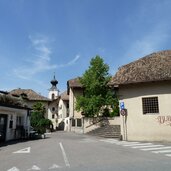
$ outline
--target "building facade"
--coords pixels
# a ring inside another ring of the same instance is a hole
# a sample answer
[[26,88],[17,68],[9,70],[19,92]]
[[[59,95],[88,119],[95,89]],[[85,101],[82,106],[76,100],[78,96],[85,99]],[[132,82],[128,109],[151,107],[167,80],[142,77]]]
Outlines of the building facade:
[[27,138],[29,134],[30,126],[30,111],[31,109],[21,103],[21,100],[8,94],[3,94],[1,90],[0,97],[0,143],[6,141],[23,138]]
[[171,130],[171,73],[171,51],[163,51],[154,53],[147,56],[124,66],[120,67],[118,71],[112,79],[111,84],[118,92],[118,96],[120,101],[121,107],[121,111],[125,110],[127,112],[121,112],[121,133],[124,140],[128,140],[133,141],[137,140],[142,141],[171,141],[171,136],[170,138]]
[[58,112],[59,96],[59,90],[57,88],[58,81],[56,79],[54,74],[54,78],[51,80],[50,84],[51,82],[51,89],[50,87],[48,97],[51,101],[48,106],[48,120],[49,118],[52,122],[53,126],[53,130],[56,130],[58,126]]
[[84,122],[83,117],[81,113],[81,112],[76,111],[75,108],[77,97],[78,96],[83,95],[83,90],[82,86],[79,81],[79,78],[74,78],[76,79],[72,79],[67,82],[68,91],[69,97],[69,115],[70,125],[70,129],[72,132],[83,133],[84,131]]
[[61,94],[59,99],[58,110],[58,120],[59,126],[57,127],[61,130],[69,131],[70,130],[69,127],[70,129],[69,120],[69,97],[67,93],[67,91],[66,91],[62,93]]
[[15,89],[9,92],[10,94],[18,97],[22,99],[25,104],[26,105],[30,108],[32,108],[35,103],[40,102],[44,105],[45,109],[46,109],[45,118],[48,118],[48,110],[49,104],[51,101],[51,99],[45,97],[37,93],[31,89],[25,89],[17,88],[19,89]]

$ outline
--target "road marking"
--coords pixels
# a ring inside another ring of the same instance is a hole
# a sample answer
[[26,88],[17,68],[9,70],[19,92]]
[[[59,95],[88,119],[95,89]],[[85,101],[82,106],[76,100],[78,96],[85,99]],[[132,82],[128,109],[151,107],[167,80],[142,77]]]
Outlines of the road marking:
[[28,169],[28,171],[33,170],[41,170],[38,166],[34,165],[33,164],[32,168]]
[[148,145],[152,145],[152,143],[141,143],[137,144],[127,144],[122,146],[126,146],[129,147],[134,146],[139,146]]
[[135,144],[139,144],[139,142],[132,142],[124,141],[120,141],[113,139],[100,139],[102,140],[98,140],[100,141],[109,143],[119,145],[126,145]]
[[145,148],[158,147],[163,147],[165,145],[146,145],[142,146],[135,146],[130,148]]
[[118,142],[115,144],[120,145],[135,145],[140,143],[138,142],[132,142],[120,141],[122,142]]
[[69,167],[70,167],[70,165],[67,157],[63,146],[61,142],[59,144],[62,151],[63,156],[65,163],[66,166]]
[[[144,151],[151,151],[153,153],[165,153],[165,156],[170,157],[171,157],[171,146],[166,146],[158,144],[146,143],[137,142],[121,141],[113,139],[100,139],[99,141],[108,143],[112,144],[121,145],[123,146],[132,148],[137,149]],[[166,154],[167,153],[169,154]]]
[[49,166],[49,170],[57,168],[61,168],[61,166],[54,164],[50,167]]
[[18,168],[14,167],[13,167],[10,169],[6,171],[20,171]]
[[151,148],[139,149],[145,151],[159,150],[167,149],[171,149],[171,145],[170,148],[168,145],[167,147],[165,146],[163,147]]
[[14,152],[12,153],[30,153],[30,151],[31,147],[28,147]]
[[158,151],[152,151],[152,153],[170,153],[171,151],[171,150],[162,150]]
[[171,157],[171,154],[166,154],[165,156]]

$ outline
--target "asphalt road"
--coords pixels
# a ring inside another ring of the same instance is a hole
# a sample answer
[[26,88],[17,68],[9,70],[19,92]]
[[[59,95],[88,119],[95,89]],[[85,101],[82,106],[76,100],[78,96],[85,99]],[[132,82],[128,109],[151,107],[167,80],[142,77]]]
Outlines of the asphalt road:
[[[86,135],[70,133],[60,132],[49,134],[46,139],[37,140],[24,142],[20,142],[0,147],[0,171],[31,171],[35,170],[48,171],[171,171],[171,157],[167,153],[168,157],[164,152],[160,153],[154,151],[152,153],[149,148],[162,148],[163,145],[156,144],[152,143],[144,144],[144,143],[134,146],[134,144],[129,144],[109,139],[98,138]],[[147,146],[148,150],[140,150],[141,147],[145,148]],[[171,146],[164,147],[171,150]]]

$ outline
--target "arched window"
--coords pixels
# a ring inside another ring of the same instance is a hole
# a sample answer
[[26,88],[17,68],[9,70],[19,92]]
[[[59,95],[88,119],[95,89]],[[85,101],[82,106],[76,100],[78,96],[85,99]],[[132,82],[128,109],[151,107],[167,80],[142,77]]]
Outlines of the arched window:
[[56,99],[55,98],[55,94],[53,92],[52,96],[52,100]]

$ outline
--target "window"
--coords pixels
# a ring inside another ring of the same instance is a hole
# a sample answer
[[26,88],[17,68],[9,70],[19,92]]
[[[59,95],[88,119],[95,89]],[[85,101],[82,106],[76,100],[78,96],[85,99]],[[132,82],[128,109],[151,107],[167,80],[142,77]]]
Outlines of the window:
[[13,127],[13,115],[10,116],[9,128],[12,129]]
[[154,113],[159,113],[158,98],[159,97],[150,97],[146,98],[142,98],[143,112],[143,114]]
[[72,126],[75,127],[75,119],[72,119]]
[[82,120],[81,119],[77,119],[77,127],[81,127],[82,125]]
[[52,96],[52,100],[56,99],[55,98],[55,94],[53,92]]
[[52,113],[52,119],[56,118],[55,117],[54,113],[53,115]]
[[55,111],[55,107],[52,107],[52,111],[54,112]]
[[9,127],[11,130],[13,127],[13,120],[10,120]]

